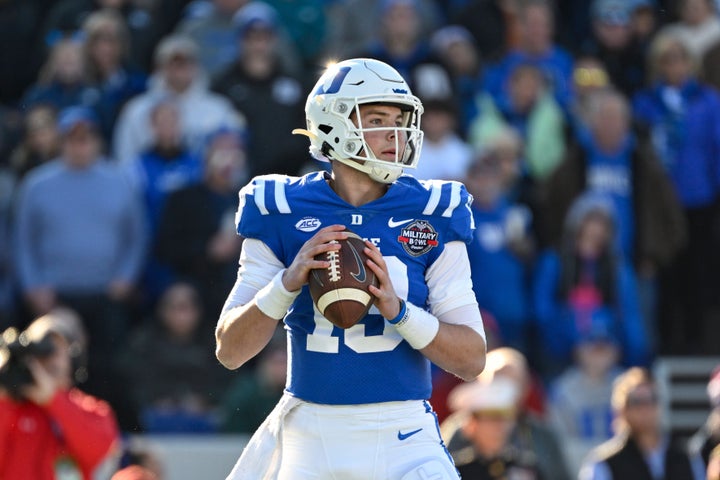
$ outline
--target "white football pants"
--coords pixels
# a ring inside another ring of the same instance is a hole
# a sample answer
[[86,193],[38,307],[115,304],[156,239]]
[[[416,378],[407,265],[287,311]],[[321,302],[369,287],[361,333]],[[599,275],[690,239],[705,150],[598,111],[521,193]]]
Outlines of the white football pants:
[[321,405],[301,401],[283,418],[280,437],[280,466],[277,480],[458,480],[459,476],[440,436],[436,415],[431,410],[427,402],[421,401],[388,402],[375,404],[353,405]]

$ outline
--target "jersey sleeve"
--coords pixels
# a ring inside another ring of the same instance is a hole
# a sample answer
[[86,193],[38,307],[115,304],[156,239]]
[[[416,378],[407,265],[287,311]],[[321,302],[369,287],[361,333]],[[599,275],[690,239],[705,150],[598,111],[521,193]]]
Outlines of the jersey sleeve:
[[459,241],[469,244],[473,240],[474,220],[470,207],[474,199],[461,182],[453,181],[428,180],[423,182],[423,186],[430,192],[429,197],[422,214],[440,218],[447,221],[444,233],[444,243]]
[[277,233],[282,231],[283,225],[279,215],[292,213],[286,195],[286,187],[289,182],[290,178],[282,175],[267,175],[256,177],[239,191],[239,206],[236,215],[236,221],[237,233],[242,237],[262,240],[276,255],[281,249],[280,241],[281,237]]

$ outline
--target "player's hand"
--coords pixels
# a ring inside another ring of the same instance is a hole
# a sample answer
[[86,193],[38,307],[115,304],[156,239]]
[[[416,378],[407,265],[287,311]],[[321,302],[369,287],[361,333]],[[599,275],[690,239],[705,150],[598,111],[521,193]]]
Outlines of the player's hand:
[[329,268],[329,262],[325,261],[320,261],[313,259],[316,255],[333,250],[339,250],[341,246],[337,243],[329,243],[335,240],[339,240],[347,238],[346,226],[340,225],[332,225],[321,229],[302,246],[292,263],[286,270],[282,278],[284,287],[289,291],[295,291],[299,289],[308,282],[308,275],[312,269],[325,268]]
[[369,258],[367,262],[368,267],[373,271],[378,281],[378,286],[369,286],[370,293],[375,297],[374,304],[378,309],[383,317],[387,319],[393,319],[399,314],[400,308],[400,300],[391,281],[387,267],[382,255],[377,247],[369,241],[365,241],[366,246],[365,251]]
[[30,358],[27,363],[28,368],[32,375],[34,382],[30,385],[22,388],[21,393],[24,397],[38,405],[47,405],[51,400],[60,386],[60,383],[37,358]]

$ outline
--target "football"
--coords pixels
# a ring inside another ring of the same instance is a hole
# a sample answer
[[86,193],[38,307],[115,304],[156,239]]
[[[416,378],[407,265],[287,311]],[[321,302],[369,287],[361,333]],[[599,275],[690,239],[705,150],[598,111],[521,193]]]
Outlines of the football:
[[354,325],[364,317],[373,303],[374,298],[367,288],[371,285],[377,285],[377,279],[372,271],[366,265],[367,256],[364,252],[365,245],[361,237],[350,231],[348,238],[339,242],[341,246],[340,250],[326,252],[315,257],[316,260],[324,260],[330,262],[330,266],[325,269],[314,269],[309,278],[309,290],[316,307],[325,318],[338,327],[345,329]]

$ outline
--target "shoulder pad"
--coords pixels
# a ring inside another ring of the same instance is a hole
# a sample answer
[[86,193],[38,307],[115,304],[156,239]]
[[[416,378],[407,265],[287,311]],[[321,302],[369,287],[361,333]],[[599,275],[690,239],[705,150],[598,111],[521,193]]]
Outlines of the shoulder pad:
[[282,175],[267,175],[254,178],[251,182],[241,189],[239,193],[240,199],[240,210],[251,200],[260,215],[268,215],[272,213],[277,213],[284,214],[291,213],[291,209],[288,203],[286,195],[286,186],[290,178]]
[[455,209],[460,206],[463,200],[467,201],[469,194],[462,183],[456,181],[436,180],[425,180],[420,182],[423,186],[430,194],[423,211],[423,215],[439,215],[443,217],[451,217]]

